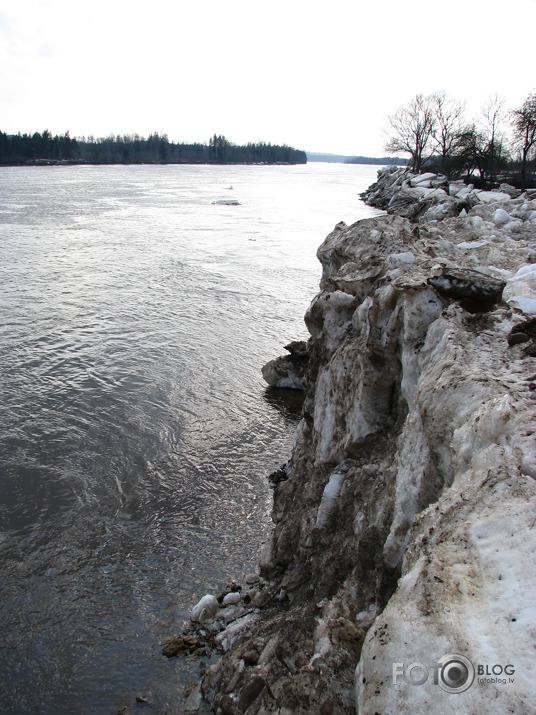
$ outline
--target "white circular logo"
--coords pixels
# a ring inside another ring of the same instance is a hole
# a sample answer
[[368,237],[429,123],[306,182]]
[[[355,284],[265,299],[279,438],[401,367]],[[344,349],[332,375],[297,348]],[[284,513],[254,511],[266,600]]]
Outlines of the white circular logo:
[[473,683],[475,676],[475,670],[473,665],[470,660],[463,656],[456,654],[446,654],[437,662],[440,667],[438,685],[445,691],[452,694],[461,693],[467,690]]

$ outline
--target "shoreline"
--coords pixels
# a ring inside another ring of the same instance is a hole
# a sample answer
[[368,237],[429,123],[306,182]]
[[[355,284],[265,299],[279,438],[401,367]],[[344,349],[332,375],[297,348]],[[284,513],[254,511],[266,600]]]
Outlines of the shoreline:
[[[393,668],[393,664],[432,663],[447,653],[460,653],[474,666],[501,658],[516,665],[516,683],[508,688],[491,683],[484,690],[470,684],[457,696],[467,710],[492,713],[532,711],[536,700],[529,676],[535,642],[530,630],[531,594],[536,586],[536,569],[530,555],[536,546],[530,500],[536,499],[536,441],[530,428],[535,422],[536,358],[536,199],[527,193],[514,198],[505,191],[459,195],[439,177],[417,177],[402,169],[380,170],[379,181],[364,194],[386,201],[391,213],[348,226],[340,222],[316,252],[323,269],[320,290],[304,316],[309,333],[303,410],[290,460],[274,473],[273,534],[259,558],[260,571],[248,590],[248,603],[241,596],[200,621],[195,632],[211,636],[223,655],[206,670],[187,711],[231,715],[242,713],[416,713],[433,702],[442,712],[453,706],[453,691],[428,680],[419,688]],[[282,379],[290,382],[287,357]]]

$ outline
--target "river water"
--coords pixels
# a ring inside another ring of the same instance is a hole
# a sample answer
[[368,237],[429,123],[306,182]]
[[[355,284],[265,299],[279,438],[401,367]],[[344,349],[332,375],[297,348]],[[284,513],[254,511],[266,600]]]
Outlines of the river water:
[[[266,476],[287,459],[298,415],[290,402],[264,385],[259,369],[291,340],[307,337],[302,317],[318,286],[320,271],[315,249],[339,220],[350,222],[379,213],[361,204],[357,194],[375,180],[376,167],[312,164],[298,167],[239,166],[22,167],[0,169],[0,708],[3,713],[113,713],[126,704],[130,711],[181,713],[183,686],[198,678],[199,664],[161,657],[161,639],[180,632],[196,599],[255,569],[257,551],[270,530],[271,494]],[[211,203],[221,198],[239,200],[239,206]],[[140,693],[151,705],[134,704]]]

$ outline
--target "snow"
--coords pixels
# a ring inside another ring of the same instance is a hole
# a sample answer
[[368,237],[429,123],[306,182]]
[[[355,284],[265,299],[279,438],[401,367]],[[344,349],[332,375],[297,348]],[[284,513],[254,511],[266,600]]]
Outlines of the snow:
[[[368,633],[356,675],[356,705],[359,712],[394,712],[405,715],[430,711],[445,714],[485,712],[494,715],[512,712],[528,715],[533,712],[536,699],[536,661],[533,656],[536,645],[536,564],[533,555],[536,544],[536,496],[533,479],[489,476],[489,470],[469,470],[437,504],[421,516],[432,542],[401,579],[396,593]],[[454,695],[444,692],[430,679],[418,688],[401,678],[393,685],[393,663],[423,663],[429,667],[446,653],[458,653],[469,658],[475,667],[511,664],[515,670],[513,683],[479,683],[478,678],[466,692]],[[453,507],[460,498],[465,507]],[[500,453],[489,454],[493,463]]]

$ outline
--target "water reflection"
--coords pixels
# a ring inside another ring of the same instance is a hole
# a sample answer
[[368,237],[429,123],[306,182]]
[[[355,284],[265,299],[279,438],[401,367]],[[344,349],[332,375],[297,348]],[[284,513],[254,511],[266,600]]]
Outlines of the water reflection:
[[293,422],[297,422],[301,419],[302,413],[302,409],[305,396],[305,391],[287,388],[267,387],[264,394],[264,399],[269,405],[277,410],[287,419]]

